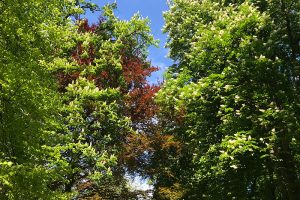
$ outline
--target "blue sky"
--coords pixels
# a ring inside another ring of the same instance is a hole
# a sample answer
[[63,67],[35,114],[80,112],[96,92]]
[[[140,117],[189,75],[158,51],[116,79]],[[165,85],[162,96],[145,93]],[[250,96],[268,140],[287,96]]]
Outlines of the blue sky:
[[[116,0],[118,7],[115,11],[115,14],[121,19],[125,20],[129,20],[133,14],[139,12],[144,18],[148,17],[150,20],[150,24],[152,32],[155,38],[160,40],[159,48],[153,47],[149,47],[149,54],[148,58],[152,63],[153,66],[157,66],[161,68],[160,72],[153,73],[149,80],[151,83],[155,83],[158,80],[162,80],[162,75],[166,68],[172,64],[172,60],[166,57],[168,52],[168,50],[164,48],[166,41],[166,34],[163,34],[161,30],[164,24],[163,15],[163,11],[168,11],[167,0]],[[97,13],[92,14],[88,13],[86,17],[88,18],[90,22],[96,22],[99,14]],[[93,2],[101,6],[110,3],[114,2],[114,0],[94,0]]]

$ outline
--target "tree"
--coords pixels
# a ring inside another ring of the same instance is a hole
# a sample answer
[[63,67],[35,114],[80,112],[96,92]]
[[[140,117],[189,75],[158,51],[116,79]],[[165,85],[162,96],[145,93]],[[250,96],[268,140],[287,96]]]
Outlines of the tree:
[[[62,99],[58,94],[53,73],[58,68],[67,68],[71,66],[64,63],[65,53],[71,50],[76,46],[80,36],[76,31],[77,27],[69,17],[83,12],[83,8],[96,9],[93,4],[81,1],[82,8],[76,7],[76,1],[57,1],[53,2],[43,1],[13,1],[9,0],[0,2],[0,6],[2,17],[0,21],[1,42],[0,91],[0,136],[0,199],[68,199],[71,193],[63,192],[63,188],[55,187],[57,183],[66,183],[65,176],[71,165],[60,155],[63,149],[60,145],[65,138],[59,137],[57,133],[64,125],[59,113],[63,104]],[[92,151],[86,147],[91,156]],[[108,158],[102,158],[102,160],[113,160]]]
[[157,100],[160,106],[160,120],[164,127],[162,134],[171,134],[182,143],[182,149],[180,155],[172,155],[165,165],[165,169],[173,176],[167,177],[157,173],[156,190],[158,196],[161,187],[174,187],[178,182],[180,190],[185,194],[178,199],[299,199],[299,135],[299,71],[297,67],[299,63],[299,16],[300,4],[295,1],[277,1],[273,0],[259,1],[195,1],[173,0],[170,5],[170,10],[165,15],[166,22],[165,30],[169,35],[169,40],[167,45],[170,49],[170,55],[178,64],[171,67],[165,83],[158,95]]
[[58,191],[51,191],[47,184],[52,180],[59,179],[54,168],[49,167],[50,163],[49,158],[56,148],[52,148],[54,141],[50,140],[55,134],[51,131],[55,125],[55,118],[60,102],[56,92],[55,81],[51,75],[50,67],[54,59],[61,56],[61,50],[72,46],[73,42],[69,38],[74,36],[75,27],[67,17],[71,13],[81,12],[81,10],[76,8],[72,2],[60,1],[33,1],[29,0],[23,1],[6,0],[0,2],[1,17],[0,22],[1,61],[0,66],[0,199],[34,199],[39,198],[48,199],[67,198],[67,195],[63,195]]
[[64,106],[61,113],[63,117],[63,125],[59,131],[64,139],[60,145],[62,156],[69,170],[62,175],[69,181],[52,183],[56,187],[62,187],[66,193],[78,188],[80,193],[78,197],[83,198],[92,195],[99,195],[103,198],[125,198],[124,193],[130,193],[126,185],[125,174],[126,167],[123,162],[122,154],[130,136],[135,135],[137,130],[143,130],[147,128],[147,123],[153,115],[150,107],[153,103],[152,97],[159,87],[147,83],[146,78],[158,67],[152,67],[146,59],[148,46],[156,43],[149,31],[148,22],[136,14],[129,22],[120,20],[113,14],[115,3],[103,7],[103,13],[97,25],[89,25],[87,20],[79,21],[77,46],[70,52],[71,56],[58,60],[55,65],[55,70],[59,84],[59,90],[64,99]]

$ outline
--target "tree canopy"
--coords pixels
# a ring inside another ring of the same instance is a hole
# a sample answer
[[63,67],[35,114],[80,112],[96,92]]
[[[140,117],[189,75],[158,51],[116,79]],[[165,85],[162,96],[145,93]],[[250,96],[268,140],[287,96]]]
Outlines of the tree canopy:
[[[165,21],[164,32],[168,34],[167,48],[174,64],[169,66],[162,83],[150,84],[147,78],[158,69],[147,59],[149,46],[158,44],[151,33],[148,20],[136,14],[128,21],[119,19],[114,13],[115,3],[100,8],[91,2],[82,0],[58,0],[54,1],[36,0],[2,0],[0,7],[0,199],[127,199],[185,200],[206,199],[261,199],[300,200],[300,18],[300,2],[293,0],[168,0],[169,9],[164,15]],[[152,191],[140,191],[130,187],[128,176],[140,176],[148,180],[153,187]],[[94,24],[81,17],[88,10],[97,12],[100,21]]]

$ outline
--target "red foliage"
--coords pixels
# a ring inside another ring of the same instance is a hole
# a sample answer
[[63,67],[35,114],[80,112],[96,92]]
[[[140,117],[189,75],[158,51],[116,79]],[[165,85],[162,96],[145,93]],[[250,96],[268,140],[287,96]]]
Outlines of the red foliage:
[[100,75],[102,78],[107,79],[109,78],[109,75],[107,71],[102,71]]
[[[159,166],[167,160],[169,155],[173,153],[178,154],[180,154],[181,150],[181,143],[175,140],[174,136],[168,135],[163,135],[157,132],[153,134],[139,134],[129,135],[127,138],[127,144],[123,153],[122,157],[129,171],[133,171],[149,175],[159,173],[160,169],[161,170]],[[149,164],[149,160],[156,161]],[[144,156],[146,152],[147,156]]]
[[123,75],[125,79],[128,84],[135,84],[136,88],[137,86],[146,84],[146,77],[150,76],[152,72],[158,71],[159,69],[158,67],[148,66],[150,65],[138,57],[134,57],[128,58],[123,56],[122,61],[123,71]]
[[160,90],[160,86],[156,85],[149,85],[146,78],[150,76],[152,72],[159,70],[159,68],[157,67],[150,66],[150,64],[144,61],[140,58],[135,56],[130,57],[130,58],[123,56],[122,61],[123,71],[123,75],[128,87],[128,93],[129,95],[126,100],[127,109],[126,112],[131,118],[133,122],[138,122],[149,119],[154,116],[157,111],[158,107],[153,100],[154,95]]
[[146,84],[144,87],[140,88],[135,88],[129,92],[129,96],[126,100],[127,110],[129,116],[131,116],[132,121],[139,121],[146,120],[151,118],[156,114],[158,110],[158,106],[155,103],[153,99],[155,94],[159,91],[160,87],[155,85],[149,86],[151,85]]
[[68,74],[62,72],[58,72],[56,76],[58,81],[59,89],[62,91],[66,90],[65,89],[68,85],[68,84],[72,83],[72,81],[76,80],[79,76],[80,73],[79,72],[75,72]]
[[80,32],[90,32],[95,33],[97,29],[98,25],[94,24],[90,25],[89,24],[87,19],[82,19],[80,23],[81,23],[78,30]]

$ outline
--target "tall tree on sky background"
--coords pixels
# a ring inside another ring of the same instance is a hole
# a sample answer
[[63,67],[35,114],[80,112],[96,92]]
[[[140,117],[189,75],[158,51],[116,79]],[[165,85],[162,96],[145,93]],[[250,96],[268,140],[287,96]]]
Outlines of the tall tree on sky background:
[[[121,20],[115,15],[116,3],[109,4],[101,8],[89,1],[79,0],[2,0],[0,7],[0,199],[22,200],[47,199],[154,199],[158,200],[235,199],[300,200],[300,47],[300,2],[295,0],[168,0],[169,10],[164,15],[165,21],[164,32],[168,34],[169,57],[176,63],[168,68],[162,83],[150,84],[148,78],[159,69],[148,60],[148,48],[158,44],[151,33],[149,21],[136,14],[129,20]],[[153,188],[149,191],[141,191],[131,187],[128,176],[148,179]],[[102,11],[93,13],[99,20],[94,25],[82,16],[89,11]]]

